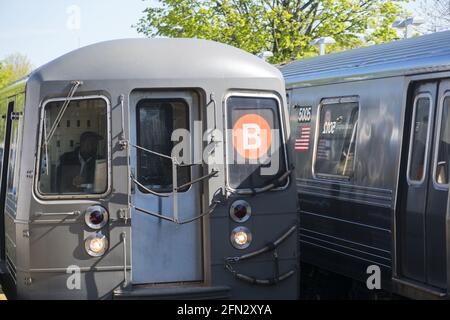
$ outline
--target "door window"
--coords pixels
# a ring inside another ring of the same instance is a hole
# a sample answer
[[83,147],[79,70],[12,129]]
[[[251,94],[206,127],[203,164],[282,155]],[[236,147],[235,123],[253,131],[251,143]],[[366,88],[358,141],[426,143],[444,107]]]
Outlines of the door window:
[[411,143],[409,160],[408,179],[410,183],[422,183],[425,178],[425,170],[427,161],[426,157],[430,131],[429,129],[430,125],[431,99],[427,96],[423,96],[418,98],[417,98],[414,106],[413,115],[411,135]]
[[435,171],[434,176],[436,184],[443,185],[448,185],[449,181],[449,168],[450,146],[450,96],[447,96],[443,101],[441,117],[441,124],[439,138],[437,146],[437,153]]
[[[172,156],[172,151],[174,147],[179,141],[172,141],[172,134],[174,130],[181,129],[189,130],[189,107],[185,100],[179,99],[145,99],[138,102],[137,109],[138,132],[137,143],[139,146],[166,156]],[[138,149],[137,154],[137,180],[148,189],[158,192],[171,192],[173,187],[172,161],[170,159]],[[186,166],[177,166],[177,185],[182,186],[190,181],[190,167]],[[181,152],[190,152],[181,147]],[[188,188],[177,190],[180,192],[186,191]],[[183,154],[178,155],[183,158]],[[186,145],[189,147],[189,141]]]

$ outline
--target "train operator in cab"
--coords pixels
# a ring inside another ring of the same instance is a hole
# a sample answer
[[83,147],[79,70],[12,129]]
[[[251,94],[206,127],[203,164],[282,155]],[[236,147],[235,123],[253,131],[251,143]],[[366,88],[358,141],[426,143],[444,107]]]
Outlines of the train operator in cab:
[[60,157],[57,173],[58,180],[57,187],[58,191],[62,193],[72,193],[87,192],[93,189],[94,185],[96,162],[98,156],[97,154],[98,142],[103,139],[101,136],[93,132],[83,132],[80,137],[80,145],[73,151],[65,153]]

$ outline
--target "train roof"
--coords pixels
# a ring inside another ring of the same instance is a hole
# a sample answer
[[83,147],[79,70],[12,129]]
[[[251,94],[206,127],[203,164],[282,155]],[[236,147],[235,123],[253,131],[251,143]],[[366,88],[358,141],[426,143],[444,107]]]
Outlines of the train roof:
[[450,31],[445,31],[408,39],[391,42],[313,58],[295,61],[287,64],[280,68],[285,78],[287,87],[307,86],[347,81],[351,81],[392,76],[417,74],[429,72],[445,71],[450,69]]
[[147,38],[138,38],[107,41],[87,46],[68,53],[50,62],[33,72],[30,77],[42,81],[83,80],[160,79],[193,79],[200,78],[204,79],[221,78],[276,78],[283,82],[282,74],[278,69],[259,58],[249,53],[231,46],[212,41],[199,39]]

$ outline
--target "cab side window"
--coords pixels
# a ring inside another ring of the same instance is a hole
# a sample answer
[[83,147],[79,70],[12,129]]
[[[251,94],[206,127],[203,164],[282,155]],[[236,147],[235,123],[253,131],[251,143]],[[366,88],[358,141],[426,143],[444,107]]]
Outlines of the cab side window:
[[[62,114],[61,111],[64,101],[55,101],[47,103],[45,107],[40,160],[40,168],[38,186],[40,193],[46,195],[70,195],[103,194],[107,189],[108,144],[107,127],[107,104],[105,100],[100,98],[72,100]],[[49,137],[49,132],[56,122],[55,132]],[[92,126],[87,126],[88,121],[92,122]],[[81,125],[70,125],[77,122]]]
[[319,112],[318,133],[314,169],[316,177],[331,178],[349,178],[353,175],[354,169],[354,162],[358,120],[359,108],[359,103],[354,99],[340,98],[342,99],[331,99],[322,101]]

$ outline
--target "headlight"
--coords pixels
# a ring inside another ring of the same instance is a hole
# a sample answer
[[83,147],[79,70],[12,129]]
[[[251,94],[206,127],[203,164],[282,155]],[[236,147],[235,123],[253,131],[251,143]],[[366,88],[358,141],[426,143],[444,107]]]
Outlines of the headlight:
[[105,253],[108,248],[108,239],[103,234],[99,233],[98,233],[88,237],[85,241],[85,248],[87,252],[90,256],[97,257],[101,256]]
[[236,222],[241,223],[245,222],[250,218],[251,214],[251,209],[250,204],[243,200],[234,201],[230,208],[230,217]]
[[85,221],[88,226],[93,229],[98,230],[104,227],[108,221],[109,217],[108,213],[104,207],[97,205],[95,205],[88,208],[85,213]]
[[237,227],[232,231],[230,239],[233,246],[237,249],[241,249],[241,250],[245,249],[249,247],[252,241],[252,235],[249,229],[245,227]]

